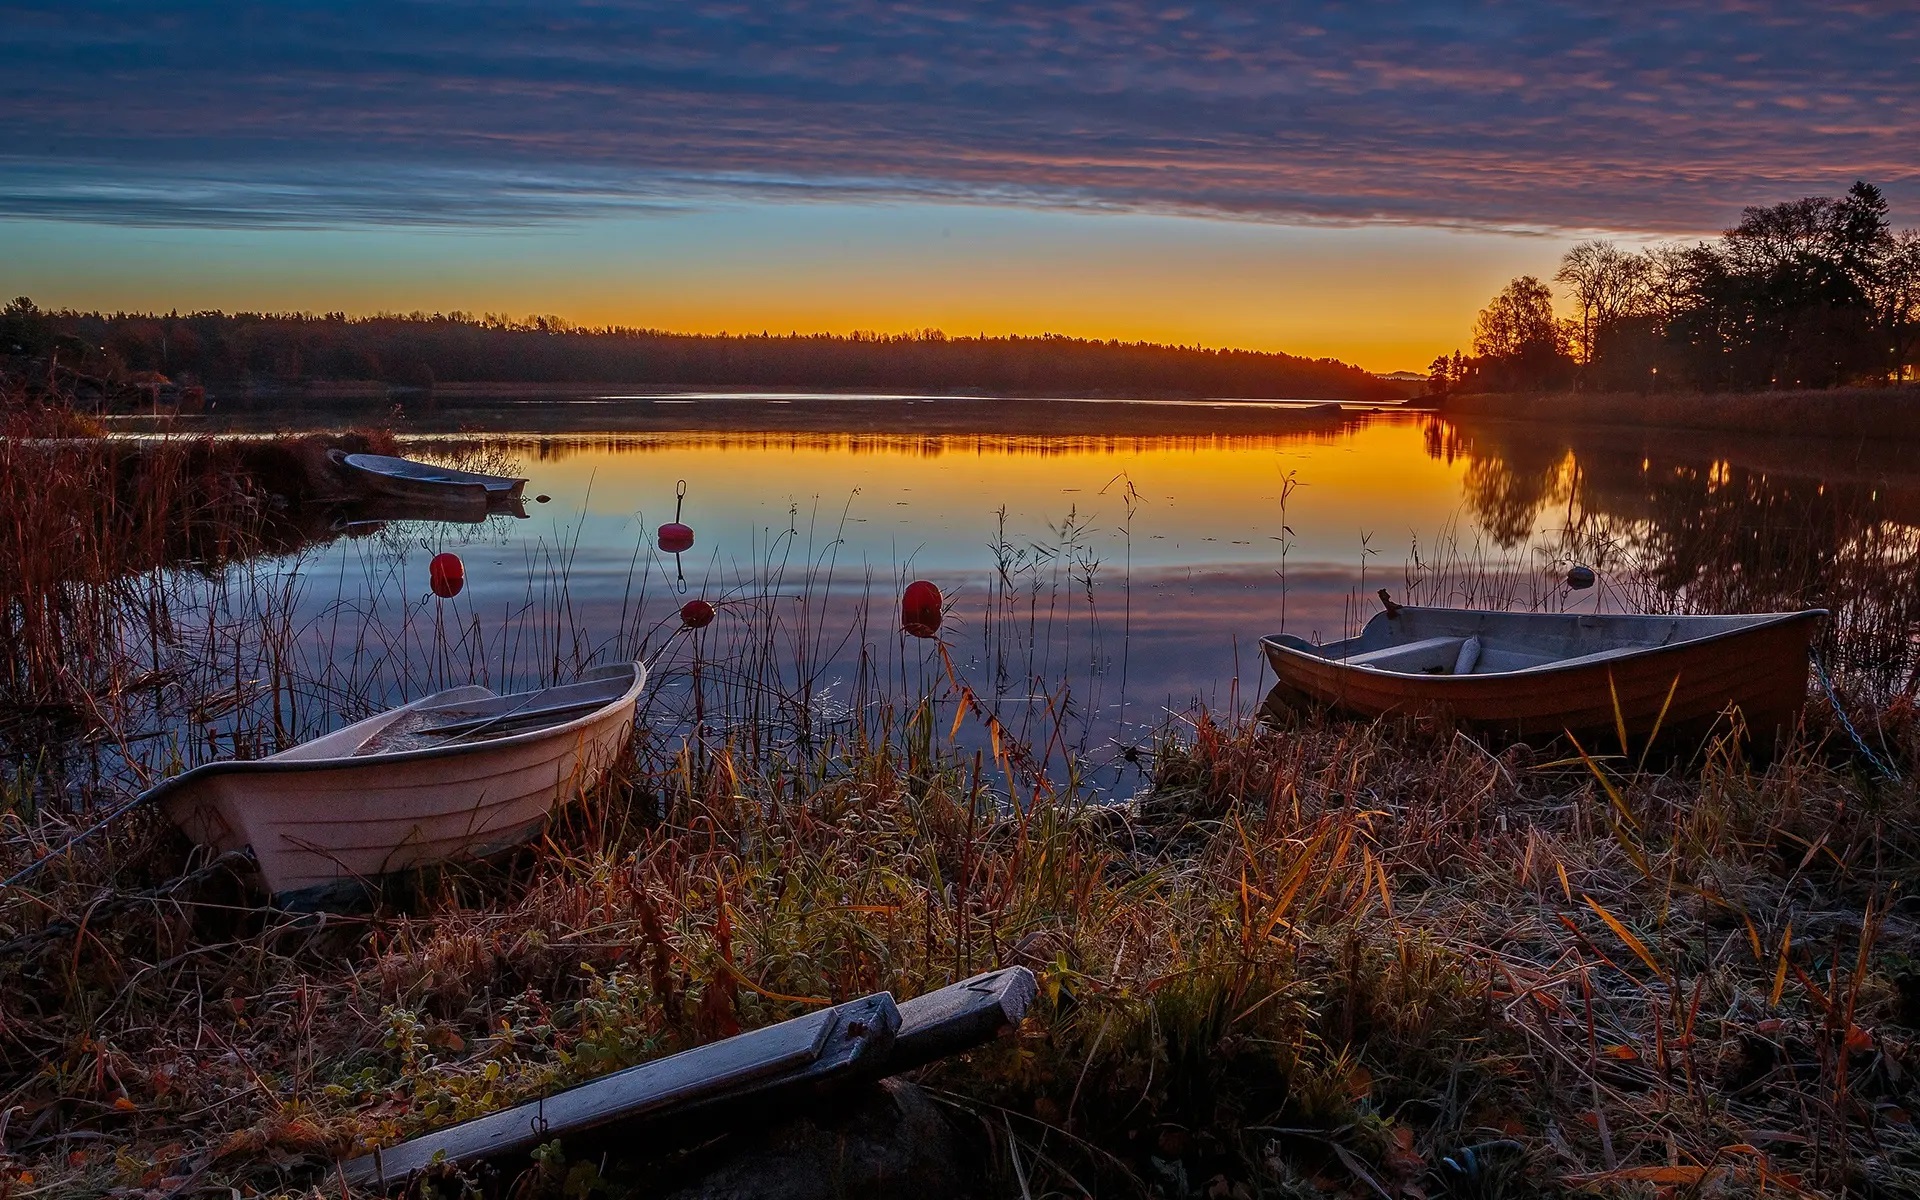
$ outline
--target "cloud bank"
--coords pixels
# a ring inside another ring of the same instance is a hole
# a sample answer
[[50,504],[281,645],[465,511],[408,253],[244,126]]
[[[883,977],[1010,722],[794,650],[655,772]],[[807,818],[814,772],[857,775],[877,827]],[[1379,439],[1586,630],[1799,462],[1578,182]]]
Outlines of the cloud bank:
[[1394,6],[784,0],[705,2],[450,0],[269,4],[69,0],[0,6],[0,215],[98,222],[230,226],[515,225],[736,199],[912,199],[1188,213],[1257,220],[1691,232],[1725,225],[1742,205],[1875,179],[1899,200],[1920,190],[1920,18],[1903,4],[1777,4],[1747,0],[1667,6],[1406,3]]

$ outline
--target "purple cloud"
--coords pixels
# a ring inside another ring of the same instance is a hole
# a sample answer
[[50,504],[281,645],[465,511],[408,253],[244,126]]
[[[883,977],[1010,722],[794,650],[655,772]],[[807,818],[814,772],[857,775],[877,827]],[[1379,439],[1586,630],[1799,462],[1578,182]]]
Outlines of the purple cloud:
[[1920,19],[1899,5],[1720,2],[1651,9],[1579,4],[1392,5],[1108,4],[505,2],[167,4],[71,0],[0,7],[1,214],[162,224],[521,223],[726,197],[898,197],[1199,213],[1257,219],[1698,232],[1725,224],[1742,204],[1839,189],[1858,176],[1885,184],[1897,201],[1920,190]]

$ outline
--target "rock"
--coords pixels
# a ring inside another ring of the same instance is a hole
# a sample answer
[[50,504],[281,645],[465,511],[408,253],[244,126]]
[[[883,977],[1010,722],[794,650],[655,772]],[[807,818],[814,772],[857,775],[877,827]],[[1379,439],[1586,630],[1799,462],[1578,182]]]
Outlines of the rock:
[[921,1089],[904,1080],[886,1079],[855,1095],[840,1098],[829,1112],[794,1119],[757,1135],[730,1138],[694,1181],[660,1194],[668,1200],[840,1200],[851,1195],[862,1200],[961,1200],[975,1193],[968,1183],[976,1176],[957,1132]]

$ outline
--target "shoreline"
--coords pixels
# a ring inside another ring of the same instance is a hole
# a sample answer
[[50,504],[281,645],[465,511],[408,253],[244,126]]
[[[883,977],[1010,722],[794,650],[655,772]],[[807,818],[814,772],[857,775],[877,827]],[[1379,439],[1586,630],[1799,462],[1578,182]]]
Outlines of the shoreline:
[[1905,385],[1894,387],[1748,393],[1483,393],[1445,396],[1436,409],[1442,417],[1465,416],[1545,424],[1677,429],[1866,441],[1920,441],[1920,387]]
[[[308,397],[285,404],[234,403],[205,414],[161,414],[172,429],[186,425],[209,432],[282,430],[297,426],[392,423],[400,433],[521,432],[532,422],[547,431],[654,433],[681,432],[859,433],[910,436],[1174,436],[1282,434],[1338,431],[1382,414],[1426,413],[1431,410],[1327,401],[1127,400],[1106,398],[904,397],[841,393],[672,393],[608,397],[599,392],[558,395],[494,392],[463,396],[440,390],[368,403],[347,396]],[[140,428],[155,421],[149,414],[127,413],[102,418],[114,429]]]
[[438,381],[428,388],[374,380],[315,380],[301,384],[209,385],[208,398],[231,405],[270,402],[378,401],[419,399],[512,402],[558,399],[648,399],[690,396],[751,399],[767,396],[803,397],[824,400],[907,400],[930,401],[1033,400],[1083,402],[1278,405],[1339,404],[1366,407],[1425,407],[1423,394],[1405,386],[1402,400],[1348,396],[1261,396],[1219,395],[1201,391],[1107,389],[1091,388],[1065,392],[1055,389],[1027,390],[971,388],[927,389],[833,385],[713,383],[638,384],[615,381]]

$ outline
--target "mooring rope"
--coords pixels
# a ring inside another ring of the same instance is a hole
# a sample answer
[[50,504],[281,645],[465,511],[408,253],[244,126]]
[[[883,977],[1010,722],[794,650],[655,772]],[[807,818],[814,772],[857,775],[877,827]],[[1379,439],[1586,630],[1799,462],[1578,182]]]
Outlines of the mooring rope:
[[1817,677],[1842,728],[1847,734],[1860,755],[1869,763],[1882,778],[1892,782],[1898,782],[1902,779],[1900,773],[1881,758],[1869,747],[1844,710],[1822,661],[1818,649],[1810,649],[1810,657]]

